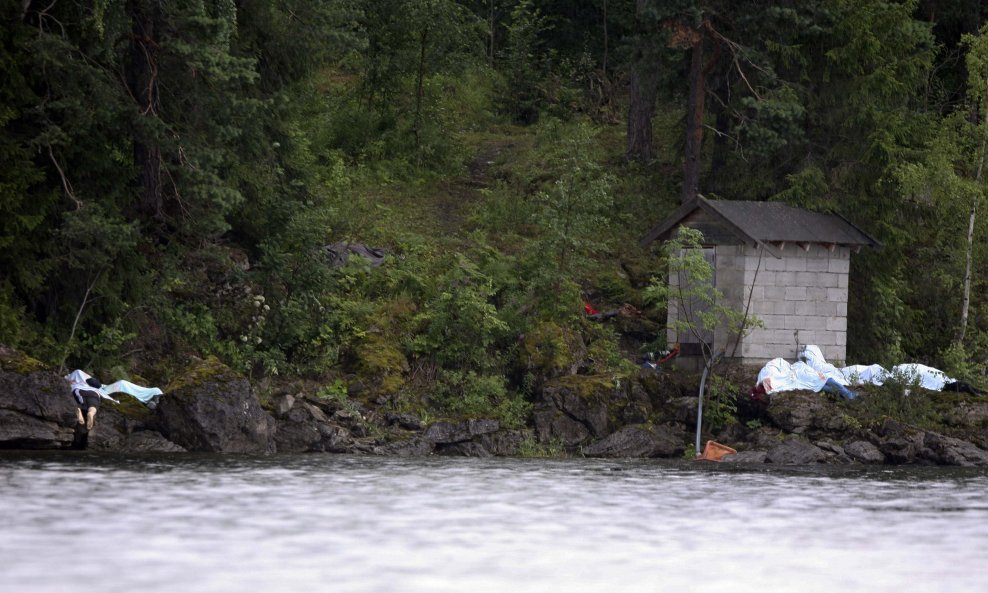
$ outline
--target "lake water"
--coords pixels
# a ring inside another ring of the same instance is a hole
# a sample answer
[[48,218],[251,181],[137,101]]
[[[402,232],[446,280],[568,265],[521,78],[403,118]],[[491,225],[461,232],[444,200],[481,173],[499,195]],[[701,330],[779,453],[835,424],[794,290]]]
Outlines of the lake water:
[[951,468],[745,468],[701,462],[425,458],[409,459],[322,455],[254,457],[214,456],[121,456],[84,452],[0,453],[0,591],[7,593],[359,592],[568,593],[591,592],[916,592],[983,593],[988,590],[988,471]]

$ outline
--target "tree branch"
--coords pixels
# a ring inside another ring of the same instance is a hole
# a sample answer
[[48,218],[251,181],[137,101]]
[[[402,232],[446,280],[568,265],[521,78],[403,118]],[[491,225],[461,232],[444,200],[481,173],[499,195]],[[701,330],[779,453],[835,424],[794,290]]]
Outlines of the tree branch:
[[67,357],[80,319],[83,311],[89,299],[90,294],[95,285],[102,273],[100,269],[87,287],[82,301],[74,319],[68,340],[66,342],[66,346],[59,366],[60,374],[66,371],[64,364]]
[[736,338],[734,347],[732,351],[731,358],[735,358],[740,341],[742,338],[748,322],[751,302],[753,293],[764,252],[764,245],[759,245],[759,256],[749,292],[743,319]]
[[74,195],[72,187],[63,170],[53,152],[52,144],[48,143],[47,146],[49,156],[60,176],[65,193],[76,205],[76,209],[80,209],[84,204]]

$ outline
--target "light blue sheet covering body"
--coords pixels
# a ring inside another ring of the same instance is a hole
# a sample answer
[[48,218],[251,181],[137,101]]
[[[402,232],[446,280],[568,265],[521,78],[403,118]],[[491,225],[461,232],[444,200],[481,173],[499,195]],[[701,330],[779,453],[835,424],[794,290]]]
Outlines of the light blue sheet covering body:
[[103,390],[108,393],[126,393],[146,404],[154,397],[163,393],[161,389],[154,387],[144,387],[125,380],[120,380],[111,384],[103,386]]

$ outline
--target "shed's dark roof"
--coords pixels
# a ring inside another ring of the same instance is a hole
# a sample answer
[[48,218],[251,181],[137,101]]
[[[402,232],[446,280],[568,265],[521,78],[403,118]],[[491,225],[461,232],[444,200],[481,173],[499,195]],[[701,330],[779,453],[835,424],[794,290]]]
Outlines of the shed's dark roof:
[[699,208],[719,219],[743,241],[761,244],[772,243],[816,243],[857,247],[866,246],[873,247],[880,246],[879,242],[839,215],[819,213],[797,208],[776,202],[710,200],[698,195],[695,200],[686,203],[642,238],[640,243],[644,246],[657,239],[664,239],[689,215]]

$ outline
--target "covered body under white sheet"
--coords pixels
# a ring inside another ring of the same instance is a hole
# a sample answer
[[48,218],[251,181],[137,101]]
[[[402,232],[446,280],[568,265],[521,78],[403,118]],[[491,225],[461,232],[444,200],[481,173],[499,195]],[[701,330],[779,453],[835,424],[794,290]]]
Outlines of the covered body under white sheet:
[[939,392],[947,384],[955,381],[939,369],[916,363],[906,363],[895,365],[889,370],[877,364],[867,365],[854,365],[838,368],[827,362],[818,346],[812,345],[806,345],[800,354],[800,358],[804,359],[809,366],[822,373],[825,377],[833,379],[843,385],[855,385],[868,384],[881,385],[890,377],[900,377],[907,382],[917,378],[921,387]]

